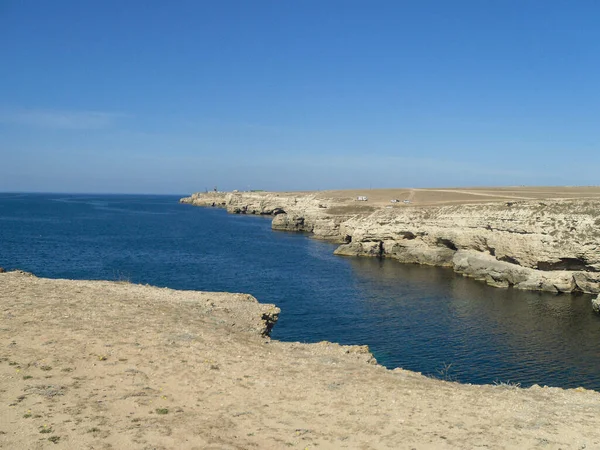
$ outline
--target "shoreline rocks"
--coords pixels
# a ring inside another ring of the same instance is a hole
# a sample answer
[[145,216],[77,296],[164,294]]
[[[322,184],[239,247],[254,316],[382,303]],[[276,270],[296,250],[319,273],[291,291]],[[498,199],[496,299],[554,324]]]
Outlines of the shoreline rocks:
[[180,201],[198,206],[219,206],[234,214],[273,215],[272,229],[276,230],[312,233],[312,237],[340,243],[335,253],[339,255],[390,258],[405,263],[413,263],[452,268],[456,272],[496,287],[564,293],[578,292],[589,294],[600,294],[600,199],[551,199],[440,206],[366,207],[358,204],[350,199],[327,197],[327,193],[244,193],[198,193]]

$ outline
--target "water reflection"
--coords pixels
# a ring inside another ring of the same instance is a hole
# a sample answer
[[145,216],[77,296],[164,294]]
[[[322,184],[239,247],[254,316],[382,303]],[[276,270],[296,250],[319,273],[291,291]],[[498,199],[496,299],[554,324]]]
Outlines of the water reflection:
[[[373,339],[372,347],[382,363],[435,374],[446,364],[452,364],[450,375],[461,381],[488,383],[496,381],[571,386],[583,385],[588,388],[600,389],[600,371],[597,363],[600,347],[600,319],[590,308],[590,295],[557,295],[546,293],[493,288],[479,282],[458,276],[448,269],[397,263],[390,260],[374,261],[363,258],[349,258],[361,295],[368,307],[378,311],[378,325],[383,335],[391,327],[390,335],[403,340],[405,350],[402,355],[394,355],[386,351],[392,344]],[[425,361],[424,365],[415,368],[415,360]]]
[[326,340],[349,344],[368,344],[381,364],[391,367],[401,367],[434,375],[446,364],[452,364],[448,375],[462,382],[491,383],[495,380],[600,389],[600,318],[592,313],[588,296],[577,297],[491,288],[482,283],[457,276],[450,270],[365,258],[345,258],[332,255],[335,246],[294,233],[273,233],[268,218],[228,215],[224,210],[196,208],[177,204],[177,197],[131,196],[71,196],[33,195],[17,198],[0,198],[0,267],[29,270],[40,276],[85,279],[129,279],[133,282],[183,289],[253,293],[261,302],[277,304],[283,310],[272,338],[308,342]]

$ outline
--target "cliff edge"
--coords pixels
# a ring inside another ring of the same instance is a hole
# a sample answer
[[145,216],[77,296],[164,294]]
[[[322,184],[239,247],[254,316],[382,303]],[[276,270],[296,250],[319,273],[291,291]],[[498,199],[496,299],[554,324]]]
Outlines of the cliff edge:
[[[273,215],[272,229],[278,230],[310,232],[314,238],[331,240],[340,244],[335,253],[339,255],[390,258],[403,262],[449,267],[456,272],[496,287],[513,287],[519,289],[600,294],[600,189],[581,192],[564,188],[561,192],[549,191],[501,192],[489,194],[474,190],[475,202],[465,198],[469,191],[445,190],[418,190],[426,200],[420,203],[412,191],[412,200],[400,201],[392,197],[396,192],[387,192],[388,202],[361,201],[345,191],[294,193],[243,192],[239,193],[197,193],[180,201],[198,206],[216,206],[225,208],[231,213]],[[433,201],[432,191],[437,191],[443,200]]]
[[22,272],[0,273],[0,301],[3,306],[0,365],[2,416],[0,423],[0,448],[13,449],[67,448],[72,449],[307,449],[417,449],[514,448],[575,449],[600,447],[597,417],[600,406],[600,393],[579,388],[568,390],[535,386],[525,390],[509,385],[465,385],[433,379],[402,369],[388,370],[376,364],[366,347],[337,345],[327,342],[305,344],[270,340],[265,332],[280,311],[274,306],[260,304],[250,295],[181,291],[119,282],[56,280],[38,278]]

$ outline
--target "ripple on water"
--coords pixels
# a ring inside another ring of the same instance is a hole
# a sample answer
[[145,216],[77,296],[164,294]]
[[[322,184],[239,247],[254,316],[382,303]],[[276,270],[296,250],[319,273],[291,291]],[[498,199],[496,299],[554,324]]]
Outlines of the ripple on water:
[[223,210],[198,208],[177,204],[178,197],[158,196],[101,196],[8,194],[0,196],[0,266],[31,271],[40,276],[88,279],[123,279],[180,289],[249,292],[263,302],[274,303],[282,308],[281,318],[273,333],[273,338],[309,342],[326,340],[349,344],[368,344],[380,363],[470,383],[505,382],[600,389],[600,318],[591,312],[589,296],[571,296],[493,288],[456,275],[447,269],[401,264],[369,258],[346,258],[333,255],[333,245],[296,234],[272,232],[267,218],[228,215]]

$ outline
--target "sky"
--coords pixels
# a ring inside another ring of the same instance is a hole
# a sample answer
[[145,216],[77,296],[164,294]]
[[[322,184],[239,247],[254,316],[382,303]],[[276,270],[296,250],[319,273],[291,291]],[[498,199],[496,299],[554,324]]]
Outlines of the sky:
[[539,0],[360,0],[181,0],[177,1],[133,0],[0,0],[0,192],[158,193],[183,194],[210,189],[320,190],[324,189],[533,185],[598,185],[600,162],[600,2]]

